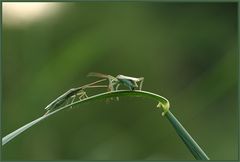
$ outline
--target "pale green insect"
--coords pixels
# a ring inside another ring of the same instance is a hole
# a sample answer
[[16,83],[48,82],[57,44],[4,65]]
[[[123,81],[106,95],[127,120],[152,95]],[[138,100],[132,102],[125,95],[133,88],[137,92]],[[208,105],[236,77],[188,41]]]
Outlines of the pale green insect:
[[113,91],[118,90],[119,86],[122,85],[126,86],[127,87],[131,90],[135,90],[133,89],[138,88],[138,86],[137,82],[140,82],[139,89],[140,90],[142,89],[143,81],[144,81],[144,77],[137,78],[133,77],[131,77],[123,75],[118,75],[115,77],[114,77],[110,75],[106,75],[106,74],[91,72],[93,73],[89,73],[88,76],[93,76],[103,78],[105,78],[109,80],[109,85],[108,87],[110,91]]
[[88,97],[85,91],[84,90],[88,88],[106,87],[108,87],[105,85],[93,85],[106,80],[107,79],[101,79],[101,80],[85,85],[77,88],[73,88],[69,90],[60,96],[48,105],[47,105],[45,109],[48,111],[43,115],[45,115],[49,113],[51,111],[57,108],[65,103],[70,99],[72,99],[71,102],[72,104],[77,96],[79,96],[79,100],[81,100]]

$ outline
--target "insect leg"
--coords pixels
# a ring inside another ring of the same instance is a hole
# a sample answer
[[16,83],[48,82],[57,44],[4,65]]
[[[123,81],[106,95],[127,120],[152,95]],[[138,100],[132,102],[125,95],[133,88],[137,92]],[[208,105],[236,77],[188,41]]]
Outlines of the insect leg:
[[108,86],[109,90],[110,91],[114,91],[114,87],[113,80],[109,79],[109,88]]
[[116,87],[115,91],[116,90],[118,90],[118,89],[120,85],[121,84],[117,84]]
[[[76,97],[76,95],[74,95],[71,97],[72,99],[70,103],[71,105],[73,103]],[[74,107],[71,106],[70,108],[72,109]]]
[[[116,89],[115,90],[117,91],[120,85],[119,83],[116,85]],[[116,100],[119,101],[119,97],[116,97]]]
[[140,82],[139,90],[142,90],[142,86],[144,81],[144,77],[140,77],[142,78],[139,78]]
[[51,110],[49,110],[43,115],[47,115]]
[[88,98],[88,96],[86,92],[84,94],[85,98]]
[[[109,80],[108,91],[112,92],[115,91],[114,86],[113,80],[109,78]],[[113,100],[113,97],[111,97],[110,100]],[[107,100],[107,102],[108,102],[108,101]]]
[[80,102],[83,98],[84,99],[85,94],[86,96],[86,92],[82,90],[82,91],[78,93],[79,97]]

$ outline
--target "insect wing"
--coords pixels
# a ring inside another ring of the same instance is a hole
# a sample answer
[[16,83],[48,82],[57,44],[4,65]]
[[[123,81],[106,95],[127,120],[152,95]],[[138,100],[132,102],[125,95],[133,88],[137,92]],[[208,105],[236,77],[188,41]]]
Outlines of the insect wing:
[[100,73],[94,72],[89,73],[87,76],[91,76],[103,78],[111,79],[115,79],[115,77],[113,77],[113,76]]
[[92,76],[102,78],[108,78],[108,75],[100,73],[95,72],[91,72],[86,76]]

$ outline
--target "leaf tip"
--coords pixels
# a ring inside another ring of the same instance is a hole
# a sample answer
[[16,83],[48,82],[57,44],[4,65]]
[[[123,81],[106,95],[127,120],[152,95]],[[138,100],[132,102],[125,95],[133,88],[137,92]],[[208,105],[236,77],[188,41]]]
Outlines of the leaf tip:
[[157,106],[158,108],[162,108],[163,109],[162,116],[163,116],[168,112],[170,107],[170,103],[168,101],[165,103],[159,102]]

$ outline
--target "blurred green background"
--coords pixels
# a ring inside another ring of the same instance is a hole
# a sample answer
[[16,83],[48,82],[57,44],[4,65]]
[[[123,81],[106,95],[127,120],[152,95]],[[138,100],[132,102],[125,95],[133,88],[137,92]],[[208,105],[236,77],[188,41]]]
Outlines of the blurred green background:
[[[2,117],[2,135],[4,136],[45,113],[44,107],[61,94],[73,87],[77,87],[96,80],[95,78],[86,78],[87,72],[99,72],[114,75],[120,74],[137,77],[146,77],[142,89],[159,94],[169,99],[171,104],[171,110],[212,160],[238,160],[238,111],[237,92],[238,82],[237,17],[237,3],[180,3],[142,2],[80,2],[78,3],[45,3],[45,10],[37,10],[33,5],[29,11],[18,3],[3,3],[2,58],[3,75],[2,98],[3,102]],[[193,157],[167,120],[161,116],[161,111],[153,111],[157,103],[148,99],[131,98],[121,97],[119,102],[112,102],[108,105],[104,100],[80,105],[70,111],[64,111],[44,121],[25,132],[9,143],[2,147],[3,160],[193,160]],[[35,7],[40,7],[43,3],[35,3]]]

